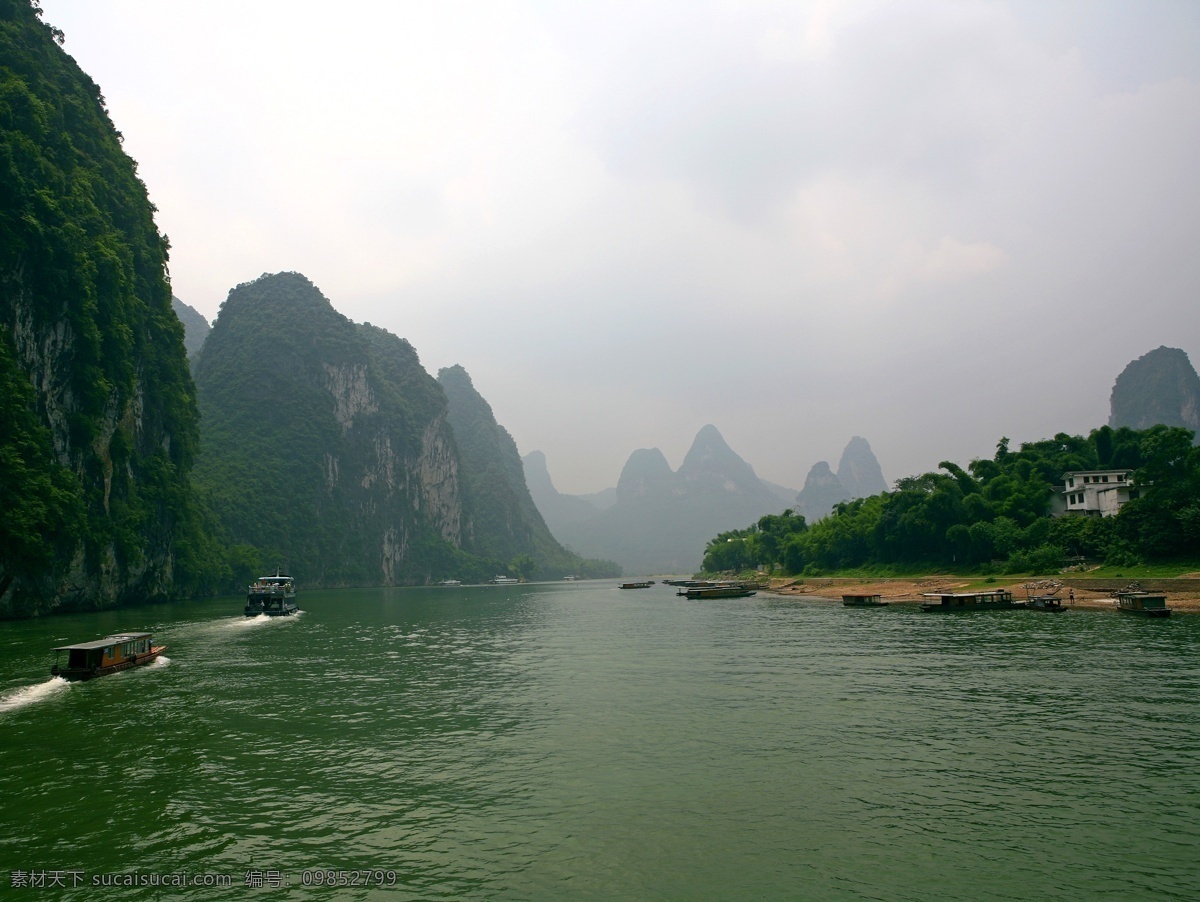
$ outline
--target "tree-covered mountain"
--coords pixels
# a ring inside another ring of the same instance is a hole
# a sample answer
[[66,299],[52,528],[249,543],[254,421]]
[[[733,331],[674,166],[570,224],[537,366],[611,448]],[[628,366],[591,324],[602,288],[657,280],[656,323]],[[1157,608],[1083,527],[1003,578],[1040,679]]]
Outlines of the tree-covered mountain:
[[0,432],[0,616],[24,615],[58,609],[106,607],[130,601],[164,599],[205,582],[212,546],[201,530],[188,479],[197,438],[196,407],[183,344],[183,329],[173,312],[166,274],[168,241],[155,227],[153,205],[105,110],[100,89],[61,48],[61,34],[40,20],[41,12],[25,0],[0,0],[0,379],[3,428]]
[[623,469],[616,490],[616,504],[589,520],[563,524],[557,538],[582,554],[616,560],[628,574],[689,573],[698,568],[705,544],[712,535],[781,510],[785,503],[754,474],[753,468],[730,448],[714,425],[701,428],[678,471],[672,471],[662,452],[657,448],[634,450]]
[[461,453],[464,491],[472,517],[472,531],[466,543],[478,554],[505,561],[524,560],[525,576],[559,577],[571,574],[596,577],[619,574],[619,568],[609,562],[581,560],[579,556],[561,546],[551,533],[530,494],[522,461],[512,436],[496,421],[491,407],[475,388],[466,370],[458,365],[439,370],[438,378],[447,398],[449,419]]
[[1200,434],[1200,379],[1184,350],[1162,346],[1129,363],[1117,379],[1111,392],[1109,425],[1114,428],[1125,427],[1140,430],[1159,425],[1187,428]]
[[193,358],[201,348],[208,334],[211,330],[211,326],[202,314],[180,300],[176,297],[172,297],[172,307],[174,311],[184,328],[184,342],[186,353],[189,359]]
[[429,579],[483,574],[489,566],[461,553],[469,522],[463,511],[457,448],[447,422],[445,397],[407,342],[369,324],[357,325],[337,312],[312,282],[297,273],[279,273],[237,286],[229,294],[194,365],[203,426],[203,453],[197,457],[196,475],[231,542],[240,549],[241,579],[263,568],[283,566],[306,585],[334,586],[425,583]]

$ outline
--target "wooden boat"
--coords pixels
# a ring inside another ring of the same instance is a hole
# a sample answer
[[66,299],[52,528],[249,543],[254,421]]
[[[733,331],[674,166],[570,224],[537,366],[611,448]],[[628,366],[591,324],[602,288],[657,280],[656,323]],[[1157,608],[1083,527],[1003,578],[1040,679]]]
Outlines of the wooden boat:
[[1045,612],[1061,612],[1065,609],[1060,598],[1054,595],[1040,595],[1036,596],[1032,596],[1028,599],[1027,606],[1029,610]]
[[936,598],[936,602],[925,603],[921,605],[923,612],[936,613],[1018,609],[1027,607],[1025,602],[1013,602],[1012,592],[1007,589],[995,589],[972,593],[923,593],[925,597]]
[[[117,672],[153,662],[166,650],[166,646],[154,646],[150,632],[138,632],[112,635],[99,640],[55,648],[56,660],[51,669],[52,675],[63,677],[68,680],[84,680]],[[66,664],[60,664],[60,655],[65,652],[67,656]]]
[[620,584],[619,589],[637,589],[648,588],[654,584],[654,581],[634,581]]
[[293,578],[278,571],[274,575],[261,577],[248,587],[246,604],[244,610],[245,616],[285,616],[294,614],[298,609]]
[[741,584],[716,584],[716,585],[688,587],[676,594],[682,595],[689,599],[702,599],[746,597],[755,595],[758,588]]
[[1166,606],[1165,596],[1136,591],[1119,593],[1116,600],[1118,610],[1125,613],[1149,617],[1168,617],[1171,613],[1171,609]]
[[842,598],[844,606],[859,607],[880,607],[887,606],[888,603],[883,601],[881,595],[877,594],[844,594]]

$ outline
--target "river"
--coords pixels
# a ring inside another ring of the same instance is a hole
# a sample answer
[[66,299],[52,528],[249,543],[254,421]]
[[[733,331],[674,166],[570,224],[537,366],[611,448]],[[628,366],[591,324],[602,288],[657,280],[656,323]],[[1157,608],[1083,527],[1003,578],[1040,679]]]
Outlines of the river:
[[[817,899],[957,900],[1197,898],[1200,887],[1200,615],[1147,621],[1110,612],[923,614],[914,605],[862,610],[765,594],[746,599],[686,601],[667,586],[621,591],[612,580],[561,584],[300,592],[301,614],[288,618],[244,618],[240,599],[218,599],[0,624],[0,882],[12,898]],[[53,646],[146,628],[170,648],[156,664],[78,684],[49,678]]]

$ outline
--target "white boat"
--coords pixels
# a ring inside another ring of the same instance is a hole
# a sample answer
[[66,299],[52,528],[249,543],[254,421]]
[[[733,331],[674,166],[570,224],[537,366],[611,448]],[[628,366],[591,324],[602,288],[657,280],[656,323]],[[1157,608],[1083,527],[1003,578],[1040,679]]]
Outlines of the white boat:
[[497,575],[490,580],[491,584],[502,585],[506,585],[517,584],[521,581],[519,579],[501,575]]

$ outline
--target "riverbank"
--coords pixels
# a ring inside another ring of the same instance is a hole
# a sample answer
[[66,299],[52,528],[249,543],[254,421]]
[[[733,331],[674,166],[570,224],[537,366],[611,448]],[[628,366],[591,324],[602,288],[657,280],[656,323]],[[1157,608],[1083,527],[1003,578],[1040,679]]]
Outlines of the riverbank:
[[[783,596],[801,596],[840,603],[843,594],[879,594],[884,601],[917,603],[924,600],[924,593],[966,592],[979,589],[1007,588],[1013,592],[1015,600],[1023,600],[1027,595],[1050,594],[1056,586],[1065,607],[1108,609],[1114,608],[1116,591],[1123,587],[1121,580],[1101,580],[1064,578],[1035,580],[1001,579],[982,587],[978,581],[965,578],[943,576],[905,579],[819,578],[772,579],[766,591]],[[1146,580],[1141,582],[1143,590],[1165,593],[1168,606],[1176,611],[1200,613],[1200,578]],[[1073,590],[1074,600],[1069,599]]]

